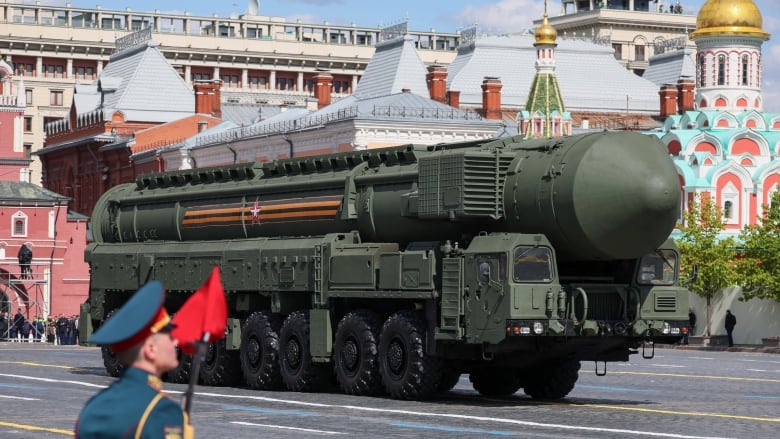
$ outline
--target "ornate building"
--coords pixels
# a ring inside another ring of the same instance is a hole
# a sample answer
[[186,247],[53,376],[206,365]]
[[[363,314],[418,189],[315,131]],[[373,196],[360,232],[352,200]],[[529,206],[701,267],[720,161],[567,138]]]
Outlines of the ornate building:
[[[698,193],[714,199],[722,208],[729,233],[736,234],[746,225],[755,224],[758,217],[763,214],[763,206],[769,203],[774,192],[780,189],[780,114],[762,112],[761,80],[762,44],[770,37],[762,28],[762,16],[757,6],[750,0],[708,0],[702,7],[697,18],[697,28],[691,37],[697,45],[696,77],[690,79],[691,86],[695,80],[695,93],[690,96],[691,103],[695,103],[696,109],[682,107],[678,113],[668,117],[662,130],[656,133],[666,145],[678,168],[683,196],[683,210]],[[673,102],[674,87],[661,89],[661,98],[667,97]],[[681,60],[687,55],[680,53]]]

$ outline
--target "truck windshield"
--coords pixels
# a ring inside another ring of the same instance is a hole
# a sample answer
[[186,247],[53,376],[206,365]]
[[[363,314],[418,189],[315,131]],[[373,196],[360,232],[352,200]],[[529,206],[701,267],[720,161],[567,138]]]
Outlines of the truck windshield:
[[653,285],[674,285],[677,271],[677,253],[671,250],[658,250],[654,253],[643,256],[640,262],[637,280],[638,284]]
[[513,258],[514,268],[513,280],[516,282],[548,282],[552,280],[551,252],[548,248],[542,247],[520,246],[515,249]]

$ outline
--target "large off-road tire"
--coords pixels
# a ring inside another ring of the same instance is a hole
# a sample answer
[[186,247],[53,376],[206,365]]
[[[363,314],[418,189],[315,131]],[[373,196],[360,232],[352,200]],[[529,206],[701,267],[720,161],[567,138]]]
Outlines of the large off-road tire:
[[403,311],[391,315],[384,323],[380,337],[379,355],[380,359],[380,370],[386,391],[393,398],[410,400],[425,399],[436,393],[439,388],[443,368],[441,359],[426,354],[424,342],[425,332],[425,325],[413,312]]
[[241,373],[239,355],[238,351],[226,349],[225,340],[220,340],[215,343],[208,345],[205,356],[200,366],[199,374],[199,378],[204,385],[213,386],[231,386],[240,382]]
[[250,388],[264,390],[277,390],[282,388],[282,382],[279,357],[279,332],[282,322],[278,316],[265,312],[255,312],[249,316],[242,327],[240,356],[241,366],[245,382]]
[[522,386],[521,378],[517,370],[511,369],[484,369],[471,373],[469,379],[474,389],[484,396],[497,397],[509,396],[518,391]]
[[310,328],[308,311],[297,311],[292,313],[285,319],[279,335],[280,347],[280,360],[282,381],[289,390],[301,392],[315,392],[325,390],[330,384],[328,379],[330,376],[328,368],[324,365],[315,364],[312,359],[310,348]]
[[347,313],[340,321],[337,329],[333,348],[334,356],[334,371],[341,388],[345,393],[353,395],[375,395],[383,392],[383,388],[379,368],[378,349],[381,321],[375,313],[367,310],[359,310]]
[[101,348],[101,352],[105,368],[108,374],[113,377],[117,377],[121,374],[125,367],[125,366],[121,364],[113,351],[107,346],[103,345]]
[[442,373],[442,376],[438,387],[437,392],[442,393],[448,392],[456,386],[460,380],[461,372],[457,370],[445,367]]
[[524,392],[531,397],[538,399],[559,399],[565,397],[573,389],[578,378],[578,372],[580,368],[580,362],[575,360],[566,360],[553,365],[547,365],[536,370],[528,379],[524,386]]
[[185,353],[179,348],[177,346],[177,353],[179,364],[176,368],[167,372],[164,376],[165,381],[173,383],[189,383],[191,377],[192,367],[192,356]]
[[[101,353],[106,371],[111,377],[118,377],[126,367],[120,363],[115,353],[106,345],[101,345]],[[117,312],[117,308],[108,312],[101,323],[105,323],[111,316]],[[95,329],[96,331],[100,325],[95,325]]]

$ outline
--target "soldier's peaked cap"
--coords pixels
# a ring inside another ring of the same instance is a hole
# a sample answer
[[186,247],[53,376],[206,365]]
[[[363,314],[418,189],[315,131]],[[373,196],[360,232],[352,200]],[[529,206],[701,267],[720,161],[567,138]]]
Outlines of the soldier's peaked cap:
[[98,328],[88,341],[92,344],[110,345],[111,351],[120,352],[134,346],[153,334],[161,332],[170,332],[174,326],[164,306],[165,294],[162,284],[158,281],[151,281],[142,287],[118,310]]

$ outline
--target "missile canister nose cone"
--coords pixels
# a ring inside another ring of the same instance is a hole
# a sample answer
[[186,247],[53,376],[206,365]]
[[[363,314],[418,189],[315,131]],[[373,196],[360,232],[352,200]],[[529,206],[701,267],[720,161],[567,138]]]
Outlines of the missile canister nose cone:
[[655,137],[625,132],[623,136],[602,137],[582,156],[575,179],[573,202],[580,229],[592,248],[608,258],[630,258],[652,251],[671,234],[679,216],[681,194],[677,172],[663,145]]
[[656,137],[632,132],[604,132],[564,138],[559,141],[557,149],[534,150],[533,146],[518,146],[528,151],[508,185],[511,190],[513,206],[507,211],[514,213],[508,228],[514,231],[545,234],[553,244],[561,259],[624,259],[637,257],[652,251],[669,237],[679,217],[680,185],[676,169],[663,144]]

